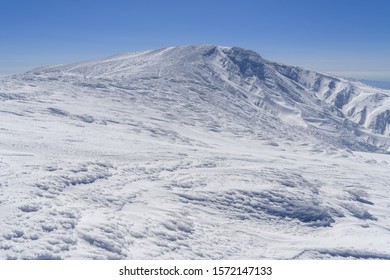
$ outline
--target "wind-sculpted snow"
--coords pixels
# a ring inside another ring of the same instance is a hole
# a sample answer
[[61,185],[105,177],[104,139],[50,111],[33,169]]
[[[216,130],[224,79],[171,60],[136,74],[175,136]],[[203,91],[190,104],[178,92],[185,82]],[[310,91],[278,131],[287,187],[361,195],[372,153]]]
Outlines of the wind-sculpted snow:
[[237,48],[210,46],[189,46],[125,54],[95,61],[36,69],[26,74],[0,79],[0,259],[7,259],[279,259],[338,258],[355,259],[388,259],[390,252],[390,223],[388,183],[390,179],[388,124],[388,91],[373,88],[357,82],[270,62],[254,52]]
[[262,193],[241,191],[239,192],[231,192],[219,194],[208,193],[203,196],[195,196],[183,194],[179,195],[184,203],[192,203],[206,207],[211,205],[221,211],[222,216],[224,212],[229,215],[233,215],[238,219],[253,219],[268,220],[274,217],[285,219],[295,219],[308,226],[330,226],[334,220],[325,208],[321,207],[314,201],[297,198],[291,198],[287,192],[281,193],[270,191]]

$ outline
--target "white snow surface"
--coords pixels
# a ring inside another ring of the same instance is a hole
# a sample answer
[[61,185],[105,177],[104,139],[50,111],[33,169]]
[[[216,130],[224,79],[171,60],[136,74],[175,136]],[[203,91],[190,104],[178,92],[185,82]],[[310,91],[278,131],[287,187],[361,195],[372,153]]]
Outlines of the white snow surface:
[[0,79],[0,259],[381,259],[390,259],[390,202],[389,198],[390,166],[390,91],[374,88],[358,82],[268,61],[254,52],[238,48],[199,45],[177,47],[119,55],[99,60],[68,65],[39,68],[25,74]]

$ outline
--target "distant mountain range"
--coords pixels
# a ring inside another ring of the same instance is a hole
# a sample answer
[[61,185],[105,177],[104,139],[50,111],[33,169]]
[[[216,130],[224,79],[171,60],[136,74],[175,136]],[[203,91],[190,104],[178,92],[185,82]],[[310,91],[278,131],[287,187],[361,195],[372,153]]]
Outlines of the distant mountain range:
[[360,81],[368,85],[370,85],[374,87],[385,89],[390,89],[390,82],[388,81],[382,81],[372,80],[362,79]]

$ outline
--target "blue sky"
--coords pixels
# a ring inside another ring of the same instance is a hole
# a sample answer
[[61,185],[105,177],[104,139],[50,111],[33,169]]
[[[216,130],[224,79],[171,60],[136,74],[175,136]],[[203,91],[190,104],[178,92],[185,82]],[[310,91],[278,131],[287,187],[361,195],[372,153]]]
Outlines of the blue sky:
[[248,0],[226,1],[144,0],[140,1],[108,0],[0,0],[0,75],[18,73],[43,65],[66,63],[97,58],[128,51],[160,48],[169,46],[195,44],[213,44],[231,46],[238,46],[254,50],[268,59],[288,64],[297,65],[318,71],[336,73],[341,75],[390,81],[390,1],[329,0],[325,1],[305,0]]

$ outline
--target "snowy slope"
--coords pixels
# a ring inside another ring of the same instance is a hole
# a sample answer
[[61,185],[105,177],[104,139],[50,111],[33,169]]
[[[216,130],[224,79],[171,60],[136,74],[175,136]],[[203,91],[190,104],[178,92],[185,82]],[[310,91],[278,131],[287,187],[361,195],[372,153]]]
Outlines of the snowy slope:
[[360,83],[268,61],[252,51],[236,48],[203,45],[179,47],[125,54],[94,61],[36,69],[26,74],[0,79],[0,259],[126,259],[163,258],[390,258],[389,156],[385,152],[389,150],[389,91],[373,88]]

